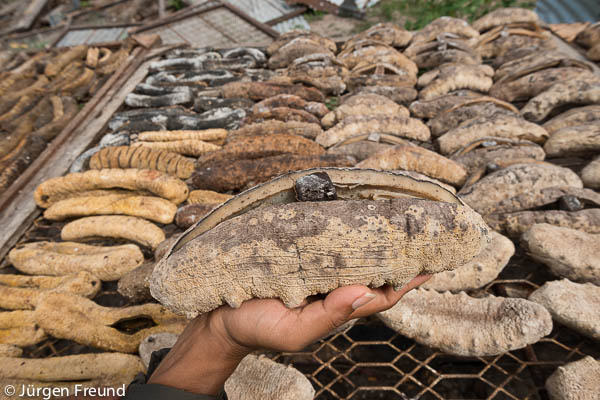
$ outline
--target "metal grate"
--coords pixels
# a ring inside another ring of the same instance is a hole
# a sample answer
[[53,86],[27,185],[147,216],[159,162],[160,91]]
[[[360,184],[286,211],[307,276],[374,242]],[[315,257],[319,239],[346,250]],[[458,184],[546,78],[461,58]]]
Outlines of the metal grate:
[[[267,353],[269,357],[280,363],[292,365],[307,376],[315,389],[317,400],[342,399],[362,400],[379,399],[435,399],[548,400],[543,383],[558,367],[588,355],[600,359],[600,344],[556,323],[552,332],[549,336],[526,348],[491,357],[461,357],[445,354],[429,347],[420,345],[388,328],[375,317],[361,320],[349,330],[319,341],[296,353]],[[473,297],[483,297],[491,294],[501,296],[526,297],[546,281],[555,279],[544,266],[532,260],[517,246],[517,252],[498,278],[483,288],[468,292]],[[37,358],[96,352],[100,351],[71,341],[50,338],[40,344],[24,349],[24,356]],[[39,217],[20,241],[58,240],[63,223],[50,222]],[[116,282],[104,282],[101,291],[94,300],[101,305],[116,307],[128,305],[127,300],[116,292]],[[11,267],[3,269],[1,273],[15,273]],[[107,240],[97,244],[118,244],[114,241]],[[164,228],[171,233],[176,229],[170,225]],[[146,258],[152,257],[148,252]]]

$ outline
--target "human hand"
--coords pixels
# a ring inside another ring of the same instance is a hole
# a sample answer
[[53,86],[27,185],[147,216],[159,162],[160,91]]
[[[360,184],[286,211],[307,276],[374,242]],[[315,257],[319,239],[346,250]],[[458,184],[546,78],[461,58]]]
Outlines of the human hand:
[[350,320],[363,317],[391,308],[410,290],[427,281],[431,276],[417,276],[407,285],[396,292],[389,286],[373,289],[360,285],[345,286],[332,291],[323,299],[309,303],[305,301],[300,307],[288,309],[279,299],[255,299],[244,302],[237,310],[227,306],[223,306],[209,313],[198,316],[186,328],[175,345],[147,382],[179,388],[195,393],[215,395],[222,390],[224,383],[244,357],[253,351],[260,348],[282,351],[298,351]]

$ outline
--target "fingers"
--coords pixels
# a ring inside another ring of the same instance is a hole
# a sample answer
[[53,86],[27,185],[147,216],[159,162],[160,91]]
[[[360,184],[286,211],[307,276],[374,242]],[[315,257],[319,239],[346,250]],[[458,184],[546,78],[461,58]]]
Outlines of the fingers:
[[394,306],[406,293],[430,279],[430,275],[421,275],[416,277],[398,291],[394,291],[390,286],[374,289],[361,285],[352,285],[339,288],[328,294],[326,298],[309,304],[302,308],[298,316],[298,323],[303,329],[297,331],[303,336],[307,344],[322,337],[332,330],[352,319],[363,317],[386,310]]
[[400,290],[396,291],[389,285],[374,289],[370,289],[372,293],[376,295],[376,297],[373,301],[358,309],[350,316],[351,319],[365,317],[378,312],[384,311],[394,306],[406,293],[422,284],[431,278],[431,275],[419,275],[411,280],[407,285],[403,286]]
[[322,337],[334,329],[351,319],[350,317],[356,308],[363,307],[376,298],[370,289],[365,286],[359,285],[353,285],[340,288],[333,291],[323,300],[319,300],[309,304],[302,308],[297,315],[297,326],[302,328],[290,332],[293,337],[298,336],[294,341],[302,342],[301,346],[304,346]]

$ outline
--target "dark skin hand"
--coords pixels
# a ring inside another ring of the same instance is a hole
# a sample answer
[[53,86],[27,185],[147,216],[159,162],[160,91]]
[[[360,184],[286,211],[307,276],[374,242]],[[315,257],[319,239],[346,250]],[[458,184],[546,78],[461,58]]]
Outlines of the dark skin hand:
[[309,303],[305,301],[301,306],[293,309],[286,308],[279,299],[255,299],[244,302],[237,310],[227,306],[223,306],[209,313],[201,315],[190,322],[172,349],[164,359],[150,378],[148,383],[168,386],[199,394],[216,395],[221,391],[226,380],[233,372],[242,359],[256,349],[268,349],[291,352],[298,351],[326,335],[332,330],[352,319],[364,317],[391,308],[410,290],[427,281],[431,276],[423,275],[415,278],[407,285],[396,292],[389,286],[373,289],[360,285],[355,285],[338,288],[327,295],[324,299]]

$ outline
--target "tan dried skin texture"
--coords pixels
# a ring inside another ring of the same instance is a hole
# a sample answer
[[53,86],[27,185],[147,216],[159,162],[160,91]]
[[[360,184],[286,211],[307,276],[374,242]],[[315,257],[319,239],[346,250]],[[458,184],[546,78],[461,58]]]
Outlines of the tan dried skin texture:
[[125,273],[139,266],[143,261],[143,254],[137,246],[131,244],[116,246],[92,246],[79,243],[67,242],[54,243],[50,242],[35,242],[24,244],[11,250],[8,255],[8,261],[18,270],[24,273],[34,275],[46,275],[59,276],[75,274],[81,271],[87,271],[105,282],[118,279]]
[[313,139],[323,132],[322,128],[317,124],[307,123],[295,121],[290,121],[286,122],[275,120],[269,120],[263,122],[246,125],[234,131],[230,131],[227,137],[227,142],[231,141],[235,138],[246,136],[252,136],[276,134],[282,134],[297,135],[312,139]]
[[600,157],[594,160],[587,165],[581,172],[581,177],[584,184],[587,187],[595,189],[600,189]]
[[[35,312],[35,318],[39,326],[46,330],[51,336],[58,338],[72,340],[78,343],[105,350],[129,353],[136,352],[141,341],[150,334],[160,332],[181,333],[187,323],[186,320],[171,313],[158,304],[149,304],[121,308],[105,307],[100,306],[91,300],[77,296],[61,293],[49,293],[41,297]],[[137,319],[152,321],[150,327],[140,329],[133,322],[128,330],[121,331],[115,327],[122,323],[126,325],[127,321],[133,321]]]
[[456,186],[461,186],[467,178],[467,172],[461,165],[445,157],[421,147],[409,145],[399,145],[376,154],[356,165],[356,167],[383,170],[405,170],[416,171],[449,184]]
[[596,43],[600,40],[600,24],[594,22],[585,29],[578,33],[575,39],[576,43],[586,48],[592,47]]
[[42,137],[45,141],[50,141],[60,133],[74,117],[79,111],[79,108],[75,99],[68,97],[64,103],[64,113],[59,117],[55,116],[52,122],[35,131],[35,135]]
[[186,130],[164,131],[156,131],[140,132],[138,138],[140,141],[153,142],[180,141],[178,140],[199,140],[207,142],[218,142],[224,140],[227,135],[227,130],[223,129],[208,129],[206,130]]
[[100,55],[100,49],[96,47],[91,47],[87,49],[86,60],[86,65],[91,68],[95,68],[98,64],[98,60]]
[[307,38],[314,41],[318,43],[322,46],[327,48],[329,51],[334,53],[337,52],[337,47],[334,41],[328,38],[323,37],[317,34],[310,31],[302,30],[292,30],[280,35],[267,47],[266,51],[268,55],[272,55],[280,48],[284,45],[288,43],[292,40],[296,38],[301,37]]
[[600,120],[587,125],[574,126],[563,128],[553,133],[544,145],[544,149],[548,157],[557,157],[582,156],[600,153]]
[[294,121],[310,123],[319,123],[319,119],[312,114],[306,111],[287,107],[278,107],[274,108],[253,112],[247,116],[244,122],[247,123],[252,123],[261,122],[267,120],[274,119],[286,122],[289,121]]
[[533,11],[525,8],[509,7],[507,8],[501,8],[489,13],[475,21],[472,24],[473,28],[481,32],[483,32],[489,29],[497,26],[518,23],[527,23],[538,24],[540,21],[538,15]]
[[416,76],[418,69],[417,65],[407,57],[395,49],[380,42],[369,40],[355,43],[338,54],[338,60],[343,63],[349,70],[353,70],[357,66],[362,63],[388,63],[404,70],[411,76]]
[[291,366],[287,366],[273,361],[262,355],[258,356],[251,354],[243,359],[232,374],[226,381],[224,387],[228,399],[233,400],[313,400],[315,391],[309,380],[302,373]]
[[220,149],[221,147],[217,145],[199,140],[189,139],[184,140],[178,140],[159,142],[151,142],[139,141],[132,144],[132,147],[136,147],[140,146],[147,147],[151,149],[160,150],[192,157],[199,157],[203,155]]
[[484,96],[480,93],[468,90],[457,90],[430,100],[418,100],[411,103],[409,107],[409,110],[412,116],[419,118],[424,118],[431,119],[435,117],[440,113],[456,105],[472,99],[478,98]]
[[401,68],[389,63],[379,62],[361,62],[354,67],[346,81],[349,90],[353,90],[365,86],[405,87],[412,87],[416,84],[417,80],[416,74],[412,74]]
[[76,274],[61,277],[39,276],[12,275],[6,274],[0,275],[0,308],[9,309],[34,309],[41,295],[46,292],[65,292],[90,298],[94,297],[100,289],[101,281],[97,278],[88,272],[82,271]]
[[164,224],[168,224],[172,222],[178,207],[171,202],[158,197],[144,196],[118,195],[108,195],[97,197],[80,197],[62,200],[55,203],[45,210],[43,217],[49,220],[58,221],[74,217],[78,217],[94,215],[126,215],[138,217]]
[[409,111],[403,106],[399,105],[386,97],[374,94],[359,94],[351,97],[333,111],[329,112],[320,122],[325,127],[331,127],[337,122],[342,121],[346,118],[351,117],[368,115],[369,116],[381,115],[382,116],[394,116],[409,117]]
[[496,113],[513,115],[519,112],[515,107],[508,103],[485,96],[480,98],[466,101],[458,104],[438,114],[432,119],[427,124],[430,129],[433,136],[440,136],[449,130],[456,127],[467,120],[478,117],[491,117]]
[[529,191],[534,191],[556,186],[572,186],[576,188],[583,188],[582,183],[578,176],[570,170],[547,163],[537,163],[533,164],[516,164],[500,170],[486,176],[474,184],[463,188],[459,193],[460,197],[475,210],[484,215],[493,211],[498,203],[504,199],[514,197]]
[[515,252],[515,246],[511,240],[492,230],[491,235],[491,241],[474,259],[452,271],[446,271],[435,274],[432,278],[420,287],[424,289],[429,289],[436,290],[440,292],[450,291],[455,292],[464,291],[481,288],[498,277]]
[[512,81],[528,74],[545,69],[560,66],[571,66],[576,65],[591,70],[585,63],[572,59],[566,54],[560,51],[546,50],[534,47],[527,47],[523,49],[515,49],[505,57],[507,61],[498,64],[495,76],[496,82],[507,81]]
[[589,123],[600,121],[600,105],[591,105],[589,106],[579,107],[573,108],[552,118],[543,124],[543,126],[550,135],[564,128],[580,125],[585,125]]
[[269,68],[272,69],[284,68],[291,64],[296,59],[308,55],[317,53],[321,54],[324,53],[328,53],[333,57],[335,56],[329,49],[318,42],[306,37],[298,37],[291,40],[276,50],[269,59],[268,64]]
[[442,33],[451,33],[463,38],[469,39],[478,38],[480,33],[472,27],[465,21],[461,19],[444,16],[439,18],[438,18],[413,35],[411,46],[417,43],[428,42],[433,40]]
[[[346,90],[346,85],[344,81],[349,73],[345,67],[329,54],[313,54],[306,57],[298,58],[287,69],[277,71],[279,72],[268,81],[287,84],[300,83],[317,88],[325,94],[338,95]],[[321,57],[321,59],[316,59],[316,57]]]
[[0,357],[20,357],[22,354],[22,349],[21,349],[17,346],[9,344],[5,344],[4,343],[0,344]]
[[208,190],[192,190],[187,200],[187,204],[220,204],[232,198],[232,195],[220,193]]
[[202,167],[196,170],[193,177],[193,183],[196,188],[222,192],[232,190],[242,189],[247,186],[265,182],[273,177],[287,172],[318,167],[349,167],[355,165],[355,160],[347,156],[327,154],[315,155],[301,155],[285,154],[254,159],[247,159],[237,160],[233,162],[227,161]]
[[148,280],[152,273],[155,263],[153,262],[145,262],[145,263],[133,270],[123,275],[119,280],[117,289],[118,293],[126,298],[133,303],[153,302],[153,299],[150,293]]
[[600,390],[600,363],[590,356],[586,356],[580,360],[560,366],[557,369],[546,381],[545,387],[551,400],[592,400],[596,399]]
[[162,229],[150,222],[143,219],[129,216],[111,216],[97,216],[81,218],[68,223],[61,229],[61,239],[67,241],[78,241],[98,237],[104,237],[129,240],[150,248],[155,249],[161,242],[165,240],[165,235]]
[[529,122],[517,115],[505,114],[498,113],[488,117],[476,117],[466,121],[437,138],[441,154],[450,154],[458,150],[469,143],[485,137],[494,137],[523,140],[528,140],[539,144],[543,143],[548,137],[548,133],[540,126],[534,123]]
[[430,140],[430,135],[429,128],[423,123],[417,119],[398,116],[385,116],[377,115],[375,116],[348,117],[338,123],[333,127],[317,136],[315,141],[325,147],[330,147],[350,137],[362,134],[386,134],[424,141]]
[[527,159],[534,160],[543,161],[545,157],[545,153],[542,147],[532,142],[490,137],[480,139],[472,142],[464,146],[459,150],[451,155],[451,159],[463,165],[466,169],[469,175],[472,175],[486,170],[488,165],[497,165],[502,162],[509,162]]
[[298,96],[307,101],[324,102],[325,98],[322,92],[315,88],[307,87],[303,85],[297,85],[281,84],[265,82],[231,82],[221,86],[221,95],[225,98],[245,98],[258,101],[281,94],[290,94]]
[[113,353],[95,353],[93,354],[83,354],[40,359],[22,358],[0,358],[0,375],[3,379],[16,380],[27,380],[47,382],[95,380],[117,380],[130,383],[137,373],[144,371],[144,367],[139,357],[127,354]]
[[595,45],[595,46],[591,48],[587,51],[586,56],[589,60],[596,61],[596,62],[600,61],[600,45],[598,44]]
[[548,32],[540,31],[539,29],[533,30],[525,28],[516,28],[508,26],[504,27],[497,27],[481,35],[477,50],[483,59],[491,59],[504,56],[511,51],[517,48],[530,47],[537,47],[546,51],[555,49],[556,45],[552,40],[552,35]]
[[580,105],[586,105],[600,102],[600,79],[588,80],[583,80],[579,79],[574,81],[560,82],[555,84],[545,91],[530,100],[521,110],[522,115],[527,119],[533,121],[540,121],[547,117],[555,108],[569,104]]
[[194,162],[178,154],[166,151],[152,149],[147,147],[113,146],[103,148],[92,156],[89,161],[89,169],[143,169],[160,171],[177,177],[183,179],[189,178],[193,172],[194,168]]
[[[425,53],[440,52],[444,52],[450,50],[459,50],[463,52],[469,53],[477,57],[478,57],[472,48],[474,41],[469,39],[460,38],[451,33],[442,33],[429,42],[415,43],[406,49],[403,54],[413,60],[420,55]],[[480,58],[478,63],[482,63]]]
[[573,229],[545,224],[535,224],[521,238],[521,243],[531,257],[549,267],[555,275],[579,282],[589,282],[600,285],[600,234],[592,234]]
[[594,73],[582,68],[565,67],[563,68],[550,68],[535,72],[507,82],[503,81],[496,82],[489,91],[490,95],[506,101],[525,101],[538,95],[548,89],[557,82],[563,82],[572,80],[591,79],[595,77]]
[[71,173],[62,177],[52,178],[41,183],[34,192],[34,199],[39,207],[46,208],[61,200],[70,197],[71,193],[105,189],[120,188],[135,191],[146,191],[178,204],[186,200],[189,190],[184,182],[167,174],[152,170],[130,169],[113,169],[90,170],[78,173]]
[[69,49],[63,52],[52,59],[45,67],[44,74],[49,77],[56,76],[63,68],[71,63],[75,60],[79,59],[83,59],[87,54],[87,46],[83,45],[80,45]]
[[[157,264],[151,280],[151,292],[160,302],[176,312],[191,316],[217,308],[224,303],[238,308],[243,301],[253,298],[279,298],[289,307],[295,307],[312,294],[325,293],[344,285],[363,284],[375,287],[388,283],[394,286],[402,286],[419,273],[433,273],[454,268],[468,261],[478,253],[487,240],[487,231],[481,218],[467,207],[455,204],[411,198],[386,201],[358,201],[300,202],[277,206],[265,206],[223,222],[164,258]],[[374,246],[379,250],[372,254]]]
[[252,112],[255,113],[274,108],[283,107],[287,107],[306,111],[320,118],[329,112],[328,108],[323,103],[315,102],[308,102],[298,96],[285,94],[281,94],[261,101],[252,106]]
[[193,225],[201,219],[211,211],[217,205],[213,204],[190,204],[180,207],[178,210],[175,219],[175,224],[182,229],[186,229]]
[[199,158],[196,165],[200,167],[204,166],[211,167],[210,163],[227,162],[246,159],[255,159],[286,154],[309,155],[317,155],[325,153],[325,149],[320,145],[311,140],[297,135],[281,134],[266,135],[235,138],[231,140],[220,150]]
[[392,148],[394,145],[377,141],[367,140],[356,141],[346,144],[339,144],[328,149],[326,153],[331,154],[346,155],[355,158],[358,163],[370,157],[379,152]]
[[426,100],[430,100],[456,90],[463,89],[467,89],[482,92],[486,92],[492,87],[493,83],[492,78],[494,74],[493,68],[485,65],[444,65],[434,70],[430,71],[424,74],[419,78],[418,85],[424,88],[419,92],[419,99]]
[[378,314],[384,323],[401,334],[412,339],[421,344],[439,349],[446,353],[464,356],[488,356],[501,354],[505,352],[522,348],[537,341],[552,331],[552,319],[547,310],[538,304],[524,299],[489,296],[484,298],[471,298],[463,292],[456,294],[448,292],[442,293],[432,290],[417,289],[406,294],[400,302],[390,309]]
[[46,334],[36,323],[33,311],[29,311],[17,310],[19,311],[0,312],[0,344],[8,344],[21,347],[31,346],[36,344],[47,338]]
[[394,47],[404,47],[411,41],[413,34],[400,26],[392,23],[379,23],[366,30],[355,35],[342,46],[342,50],[353,45],[357,42],[366,39],[375,40]]
[[481,64],[481,56],[468,47],[460,45],[458,42],[446,41],[440,42],[431,42],[429,48],[424,48],[425,51],[420,52],[411,59],[421,68],[433,68],[447,63],[464,64],[473,64],[471,65]]
[[485,217],[487,223],[494,229],[504,233],[511,237],[518,237],[536,224],[545,224],[578,230],[583,232],[592,233],[600,233],[600,208],[596,208],[577,211],[560,211],[556,210],[538,211],[522,211],[511,213],[489,215]]
[[558,202],[562,196],[573,196],[578,198],[582,203],[591,205],[600,208],[600,194],[592,190],[566,186],[557,186],[555,187],[549,187],[538,190],[533,190],[525,192],[517,196],[504,199],[497,204],[493,209],[492,213],[506,213],[527,210],[545,206]]
[[581,333],[596,340],[600,340],[600,287],[591,283],[576,283],[572,282],[567,279],[561,279],[563,280],[547,282],[540,288],[532,293],[529,299],[546,307],[556,321]]
[[352,93],[359,94],[375,94],[379,95],[384,96],[395,102],[406,106],[416,99],[418,94],[417,90],[412,87],[398,86],[394,87],[384,86],[369,86],[367,87],[362,87],[357,89]]

